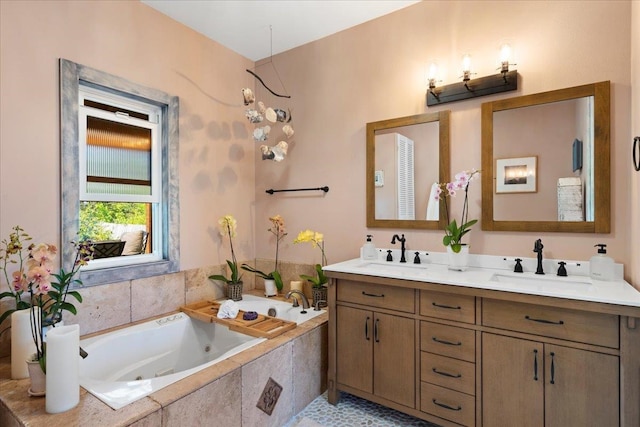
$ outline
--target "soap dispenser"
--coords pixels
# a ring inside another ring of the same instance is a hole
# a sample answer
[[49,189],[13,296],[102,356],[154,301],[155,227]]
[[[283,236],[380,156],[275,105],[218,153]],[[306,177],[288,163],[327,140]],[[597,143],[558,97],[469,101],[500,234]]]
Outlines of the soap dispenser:
[[377,250],[374,243],[372,241],[372,235],[367,235],[367,238],[365,243],[362,248],[362,258],[365,260],[376,260],[377,258]]
[[593,247],[599,247],[597,254],[590,258],[590,278],[598,280],[613,280],[614,272],[614,260],[606,255],[606,244],[597,244]]

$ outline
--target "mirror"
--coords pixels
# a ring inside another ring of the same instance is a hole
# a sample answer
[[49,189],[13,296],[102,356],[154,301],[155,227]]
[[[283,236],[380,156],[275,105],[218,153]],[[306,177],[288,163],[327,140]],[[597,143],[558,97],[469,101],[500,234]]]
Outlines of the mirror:
[[482,229],[490,231],[526,231],[604,233],[610,233],[610,81],[591,84],[490,102],[482,105]]
[[366,167],[367,227],[378,228],[438,229],[445,227],[446,217],[443,204],[430,201],[431,185],[437,182],[447,182],[450,174],[449,145],[450,111],[436,112],[367,123],[366,132]]

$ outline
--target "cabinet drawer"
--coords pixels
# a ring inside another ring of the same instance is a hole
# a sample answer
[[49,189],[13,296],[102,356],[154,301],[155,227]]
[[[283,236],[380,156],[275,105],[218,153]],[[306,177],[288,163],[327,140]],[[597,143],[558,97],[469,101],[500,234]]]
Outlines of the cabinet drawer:
[[465,426],[471,426],[475,425],[475,397],[462,393],[422,382],[421,385],[421,411],[446,419]]
[[470,296],[422,290],[420,293],[420,315],[427,316],[473,324],[475,321],[475,296]]
[[472,395],[475,395],[475,364],[468,362],[425,352],[421,352],[421,381],[430,383]]
[[618,316],[614,315],[588,312],[562,308],[542,306],[537,305],[484,299],[482,311],[482,324],[487,326],[579,342],[615,348],[619,348]]
[[462,328],[421,321],[421,350],[470,362],[475,362],[475,331]]
[[383,285],[348,281],[340,281],[337,290],[337,300],[341,301],[388,309],[410,313],[415,313],[415,290],[408,288],[402,288]]

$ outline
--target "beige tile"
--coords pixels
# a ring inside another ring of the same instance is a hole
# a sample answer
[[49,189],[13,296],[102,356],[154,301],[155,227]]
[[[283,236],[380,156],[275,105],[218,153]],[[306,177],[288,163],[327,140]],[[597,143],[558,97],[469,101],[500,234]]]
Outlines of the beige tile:
[[184,272],[177,273],[135,280],[131,281],[131,320],[135,321],[148,318],[157,315],[174,311],[185,304],[185,277]]
[[156,427],[161,426],[162,422],[162,409],[159,409],[154,412],[141,419],[129,424],[129,427]]
[[[293,410],[293,387],[291,366],[292,360],[292,342],[279,347],[242,367],[242,426],[279,427],[285,425],[295,414]],[[278,401],[271,415],[268,415],[256,406],[267,382],[270,377],[283,387]]]
[[163,427],[202,426],[214,426],[237,427],[243,426],[241,417],[242,405],[241,383],[242,378],[241,369],[236,369],[230,373],[167,406],[163,410]]
[[68,312],[63,312],[63,318],[66,324],[79,324],[80,328],[80,335],[83,335],[126,324],[131,322],[131,289],[130,282],[117,283],[98,286],[85,287],[78,290],[82,296],[83,302],[74,304],[78,312],[75,316]]
[[179,400],[218,379],[228,375],[234,371],[240,369],[240,365],[228,359],[227,359],[187,377],[173,384],[169,387],[166,387],[153,393],[149,397],[155,401],[163,407],[165,407]]
[[294,413],[300,412],[312,401],[326,390],[327,384],[328,354],[328,328],[325,322],[324,325],[313,329],[293,341],[293,355],[292,359],[293,373],[294,407]]
[[215,274],[227,274],[223,266],[219,265],[217,266],[211,266],[195,269],[185,271],[185,287],[186,291],[185,300],[187,304],[205,300],[216,300],[225,297],[225,288],[222,282],[209,280],[208,276]]

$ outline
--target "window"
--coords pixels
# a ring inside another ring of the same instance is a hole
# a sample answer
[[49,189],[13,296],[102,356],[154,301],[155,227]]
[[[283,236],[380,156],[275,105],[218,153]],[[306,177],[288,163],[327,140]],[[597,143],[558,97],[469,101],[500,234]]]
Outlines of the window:
[[68,269],[73,261],[73,248],[67,242],[89,237],[96,242],[96,258],[80,272],[85,285],[110,283],[178,271],[179,252],[177,175],[178,99],[153,89],[145,88],[120,78],[62,59],[60,63],[61,90],[62,168],[62,264]]

